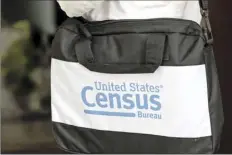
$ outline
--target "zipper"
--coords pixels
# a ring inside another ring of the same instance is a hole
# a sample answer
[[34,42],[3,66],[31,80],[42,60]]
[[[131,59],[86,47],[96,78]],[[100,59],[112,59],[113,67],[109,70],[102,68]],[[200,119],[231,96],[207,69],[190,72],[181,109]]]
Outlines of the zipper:
[[[80,21],[81,25],[81,27],[79,26],[80,29],[84,28],[84,30],[88,30],[83,32],[89,32],[93,30],[98,31],[101,29],[107,28],[109,26],[113,24],[115,25],[112,25],[116,28],[117,27],[125,26],[137,28],[137,27],[141,27],[141,25],[151,24],[150,26],[152,26],[156,24],[163,23],[164,21],[168,21],[172,24],[187,26],[191,25],[192,23],[195,27],[194,26],[193,31],[196,31],[200,35],[203,40],[205,40],[205,39],[202,33],[202,27],[196,22],[191,20],[174,18],[165,18],[147,19],[126,19],[114,20],[96,21],[89,21],[85,19],[82,17],[73,17],[73,19]],[[88,36],[87,37],[91,38],[91,36],[98,36],[98,34],[94,34],[86,33],[88,34],[83,33]],[[163,33],[168,33],[166,32],[160,32]],[[155,24],[152,24],[153,22]],[[137,24],[138,23],[140,24]]]
[[133,25],[134,27],[135,22],[140,22],[140,24],[145,23],[143,24],[150,23],[154,23],[154,22],[158,23],[160,19],[160,22],[163,22],[163,20],[171,20],[173,24],[180,24],[179,22],[184,22],[180,25],[188,25],[190,24],[186,22],[191,22],[195,24],[199,29],[202,29],[200,25],[196,22],[191,20],[184,19],[170,18],[157,18],[155,19],[130,19],[114,20],[98,21],[90,21],[83,19],[81,20],[84,21],[83,25],[89,27],[95,27],[104,26],[112,24],[118,24],[116,23],[122,24],[126,24]]

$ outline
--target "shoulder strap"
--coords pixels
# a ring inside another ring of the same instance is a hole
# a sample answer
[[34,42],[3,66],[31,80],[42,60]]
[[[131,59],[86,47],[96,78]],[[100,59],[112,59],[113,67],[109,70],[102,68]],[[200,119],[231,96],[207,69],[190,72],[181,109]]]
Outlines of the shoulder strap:
[[201,9],[201,13],[203,22],[203,25],[202,25],[204,33],[207,43],[208,44],[213,44],[213,38],[211,26],[209,19],[209,11],[208,0],[199,0],[199,4]]
[[199,0],[199,2],[201,9],[208,10],[208,0]]

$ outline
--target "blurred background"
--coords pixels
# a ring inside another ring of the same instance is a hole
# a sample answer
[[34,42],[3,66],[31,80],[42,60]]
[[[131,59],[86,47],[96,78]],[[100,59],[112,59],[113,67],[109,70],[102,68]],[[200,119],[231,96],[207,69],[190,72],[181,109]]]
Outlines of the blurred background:
[[[55,0],[1,0],[1,30],[0,37],[1,71],[1,152],[3,153],[66,153],[59,149],[54,140],[52,134],[52,130],[50,122],[51,118],[50,99],[50,52],[51,44],[56,28],[68,17],[60,8],[58,4]],[[232,83],[230,82],[232,78],[232,73],[231,69],[232,63],[232,36],[231,32],[232,22],[232,12],[231,5],[232,1],[224,0],[209,0],[210,4],[210,15],[215,43],[214,44],[215,57],[216,59],[221,87],[223,102],[225,117],[225,124],[222,138],[221,147],[218,153],[232,153],[232,108],[231,91]]]
[[67,18],[66,14],[62,11],[56,1],[48,0],[41,1],[17,0],[1,0],[1,27],[0,40],[1,62],[1,114],[1,149],[2,153],[64,153],[57,146],[53,139],[50,121],[50,78],[50,52],[51,42],[57,27],[59,25]]

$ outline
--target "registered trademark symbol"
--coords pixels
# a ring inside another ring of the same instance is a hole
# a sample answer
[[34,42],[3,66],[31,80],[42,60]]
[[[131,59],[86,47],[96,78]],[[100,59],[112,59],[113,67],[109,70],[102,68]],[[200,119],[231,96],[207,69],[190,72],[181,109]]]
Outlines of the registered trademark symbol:
[[160,85],[160,88],[163,88],[163,85]]

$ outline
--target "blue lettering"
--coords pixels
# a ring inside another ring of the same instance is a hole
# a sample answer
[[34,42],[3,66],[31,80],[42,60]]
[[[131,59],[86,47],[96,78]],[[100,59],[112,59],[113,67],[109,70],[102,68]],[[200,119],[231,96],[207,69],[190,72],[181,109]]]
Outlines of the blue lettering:
[[102,93],[98,93],[96,96],[96,103],[102,108],[106,108],[107,106],[107,104],[103,104],[102,102],[107,102],[107,96],[106,95]]
[[148,101],[147,96],[146,94],[143,95],[144,99],[143,97],[144,102],[143,103],[145,104],[141,105],[140,95],[138,94],[136,94],[136,98],[137,108],[140,109],[148,109],[148,102],[147,99]]
[[87,90],[91,90],[92,92],[93,88],[94,87],[87,86],[83,88],[81,92],[82,100],[84,104],[90,107],[94,107],[97,106],[93,103],[89,103],[86,98],[86,94]]
[[161,108],[161,103],[155,99],[159,99],[159,96],[157,95],[153,95],[151,96],[150,97],[150,103],[154,105],[155,105],[155,107],[151,105],[150,108],[155,111],[159,111]]
[[114,108],[114,102],[115,104],[114,99],[115,98],[116,98],[117,108],[120,109],[121,109],[121,104],[120,95],[115,93],[116,94],[113,94],[109,93],[109,94],[110,108]]
[[[160,87],[162,88],[163,86],[154,86],[146,84],[146,88],[145,85],[140,85],[136,83],[129,83],[131,93],[126,93],[124,92],[123,94],[119,93],[110,93],[110,91],[125,91],[120,88],[124,87],[126,88],[125,82],[123,85],[115,85],[112,83],[107,84],[109,85],[99,82],[95,82],[93,87],[91,86],[87,86],[82,89],[81,94],[83,104],[87,106],[92,108],[88,109],[84,109],[87,110],[93,111],[97,110],[97,112],[101,112],[102,115],[105,115],[107,113],[121,113],[131,113],[136,114],[136,110],[137,112],[137,117],[142,118],[146,118],[161,119],[161,114],[159,117],[159,114],[149,113],[152,111],[157,111],[161,110],[161,106],[160,97],[158,93],[160,92]],[[99,90],[106,91],[108,92],[102,92]],[[111,88],[107,88],[107,86],[111,86]],[[144,94],[140,94],[140,92],[144,92]],[[149,93],[153,91],[153,95]],[[119,110],[123,108],[124,109],[123,111]],[[132,92],[134,92],[139,92],[136,94]],[[93,108],[93,107],[96,107],[97,109]]]
[[150,87],[150,92],[155,92],[155,88],[152,84]]
[[127,98],[130,98],[134,96],[131,94],[124,94],[122,100],[126,103],[130,105],[124,105],[123,108],[128,109],[133,109],[135,106],[134,102],[133,101],[133,100]]
[[142,118],[142,112],[140,111],[138,111],[138,117],[141,118]]
[[[95,82],[94,81],[96,90],[101,90],[101,83],[99,82]],[[99,87],[98,88],[98,86],[99,86]]]
[[135,90],[136,92],[136,88],[135,83],[130,83],[130,91],[134,92]]
[[146,113],[144,113],[140,111],[138,111],[138,118],[145,118],[158,119],[162,119],[162,115],[160,114]]
[[159,90],[159,86],[156,86],[155,88],[155,92],[158,93],[159,93],[160,89]]

